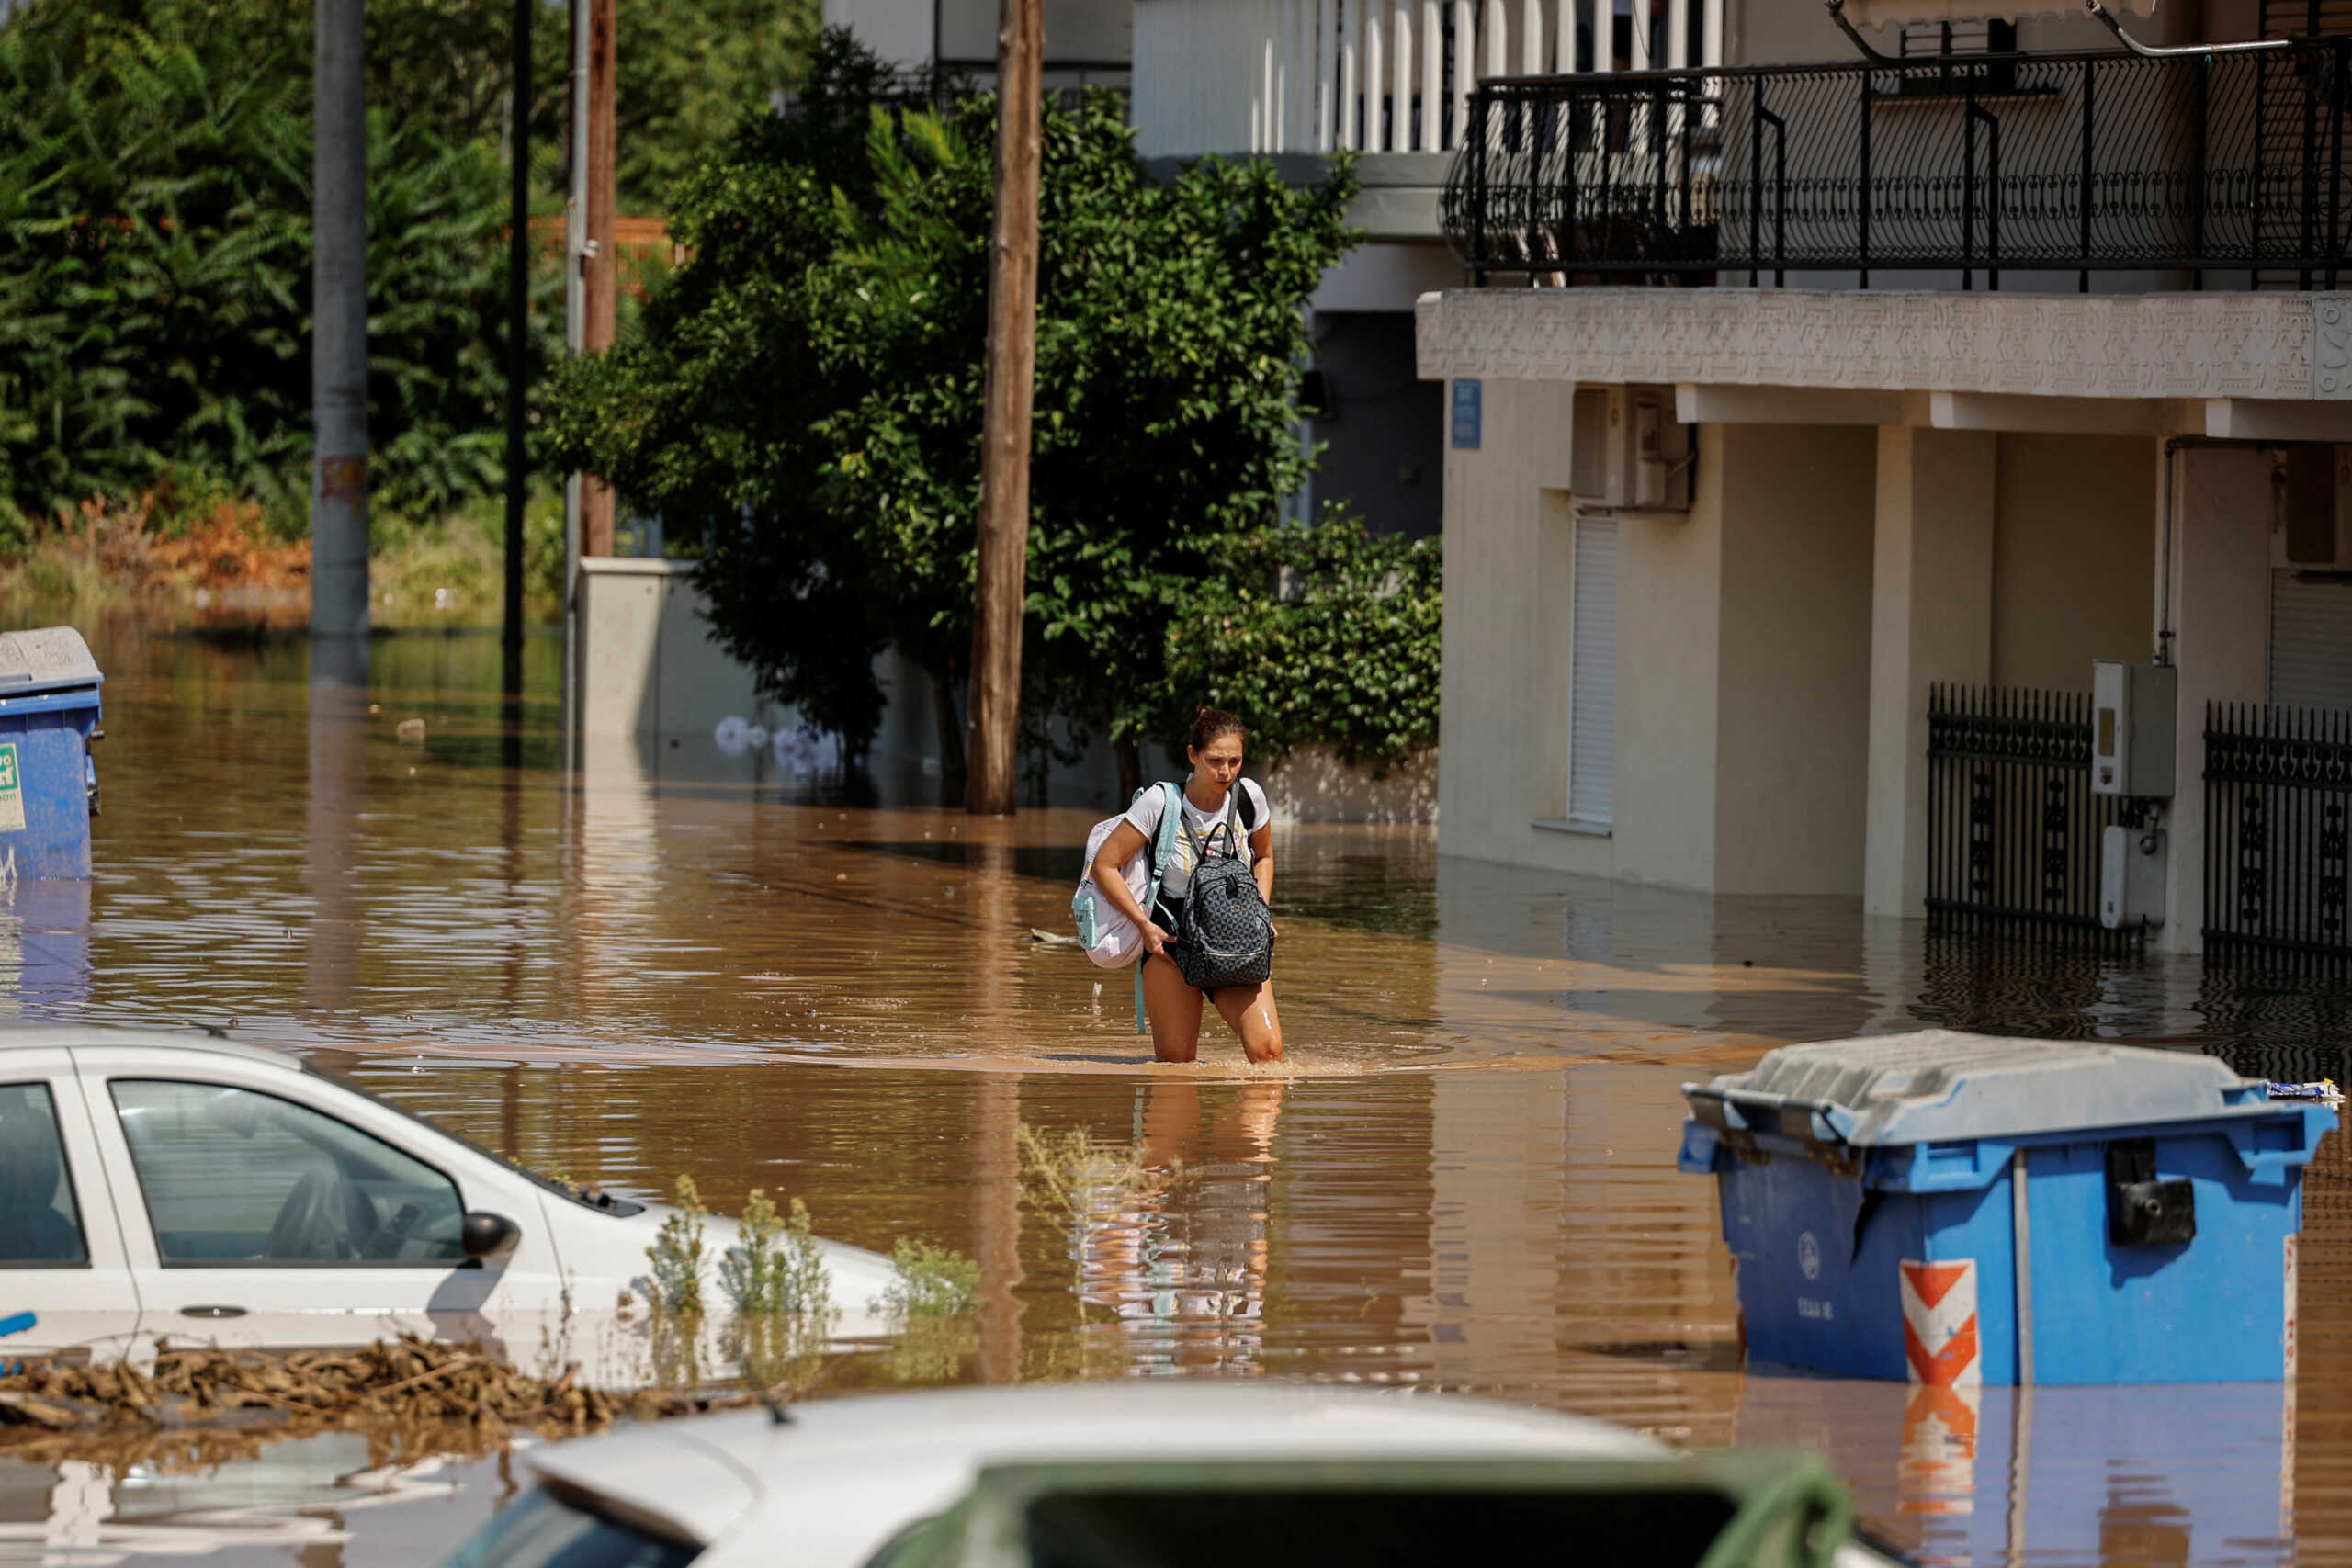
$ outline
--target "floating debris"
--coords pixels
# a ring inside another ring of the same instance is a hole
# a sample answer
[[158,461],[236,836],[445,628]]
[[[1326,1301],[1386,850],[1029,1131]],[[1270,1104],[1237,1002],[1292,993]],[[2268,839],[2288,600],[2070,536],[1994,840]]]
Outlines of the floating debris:
[[762,1392],[741,1387],[610,1391],[582,1386],[574,1363],[548,1381],[505,1365],[478,1344],[451,1344],[404,1337],[358,1347],[273,1353],[162,1347],[151,1365],[33,1360],[0,1374],[0,1447],[21,1434],[248,1427],[264,1423],[317,1427],[385,1422],[460,1424],[479,1428],[526,1428],[552,1435],[596,1430],[619,1418],[651,1419],[753,1404]]
[[396,738],[401,744],[423,745],[426,736],[426,727],[424,719],[413,717],[399,721],[396,727]]

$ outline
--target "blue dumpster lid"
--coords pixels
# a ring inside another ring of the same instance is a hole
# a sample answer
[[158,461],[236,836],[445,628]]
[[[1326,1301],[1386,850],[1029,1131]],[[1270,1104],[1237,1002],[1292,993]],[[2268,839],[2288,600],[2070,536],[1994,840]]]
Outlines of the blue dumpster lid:
[[1905,1145],[2276,1113],[2261,1081],[2241,1078],[2222,1062],[2203,1055],[2107,1044],[2003,1038],[1934,1030],[1777,1048],[1752,1069],[1683,1087],[1695,1118],[1713,1126],[1775,1132],[1859,1145]]
[[96,687],[104,678],[80,633],[69,626],[0,633],[0,699],[74,687]]

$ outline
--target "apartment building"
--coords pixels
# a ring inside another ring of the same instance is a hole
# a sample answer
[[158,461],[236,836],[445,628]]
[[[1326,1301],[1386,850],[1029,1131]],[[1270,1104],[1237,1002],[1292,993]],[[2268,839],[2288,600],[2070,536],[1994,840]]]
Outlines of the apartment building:
[[[1440,845],[1444,852],[1721,893],[1859,895],[1867,909],[2198,949],[2344,954],[2352,762],[2352,541],[2338,443],[2352,443],[2352,298],[2346,256],[2352,10],[2331,0],[2159,0],[1988,11],[1961,0],[1514,0],[1478,11],[1479,81],[1419,77],[1413,102],[1455,137],[1441,217],[1468,278],[1419,298],[1417,367],[1442,387],[1447,597]],[[1589,51],[1600,18],[1619,42],[1609,59]],[[2120,692],[2094,700],[2098,660]]]

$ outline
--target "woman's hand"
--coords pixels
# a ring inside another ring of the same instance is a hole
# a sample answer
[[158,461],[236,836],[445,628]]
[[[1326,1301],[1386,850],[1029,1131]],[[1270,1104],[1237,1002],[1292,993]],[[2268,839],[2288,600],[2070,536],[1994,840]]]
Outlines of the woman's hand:
[[1148,953],[1153,955],[1165,956],[1165,945],[1170,939],[1170,934],[1152,921],[1145,920],[1140,929],[1143,942]]

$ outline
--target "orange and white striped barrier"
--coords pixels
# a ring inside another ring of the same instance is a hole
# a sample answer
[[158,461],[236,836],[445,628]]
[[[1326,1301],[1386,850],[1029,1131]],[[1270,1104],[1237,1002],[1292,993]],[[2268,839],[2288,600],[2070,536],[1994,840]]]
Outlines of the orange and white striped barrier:
[[1911,1382],[1929,1385],[1971,1386],[1982,1384],[1976,1265],[1970,1259],[1947,1262],[1902,1261],[1900,1292],[1905,1327],[1905,1347]]

